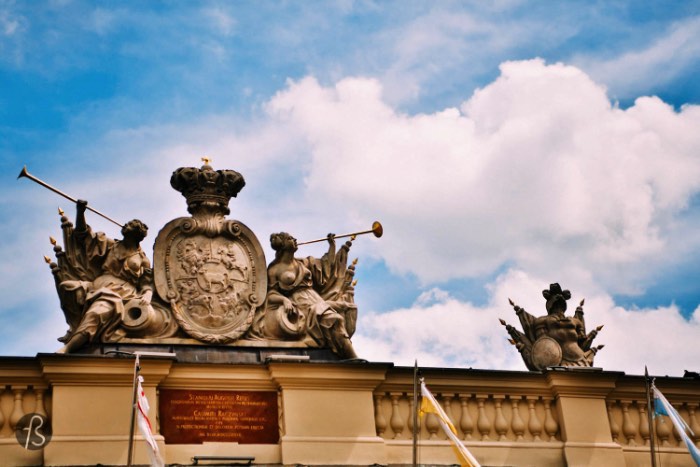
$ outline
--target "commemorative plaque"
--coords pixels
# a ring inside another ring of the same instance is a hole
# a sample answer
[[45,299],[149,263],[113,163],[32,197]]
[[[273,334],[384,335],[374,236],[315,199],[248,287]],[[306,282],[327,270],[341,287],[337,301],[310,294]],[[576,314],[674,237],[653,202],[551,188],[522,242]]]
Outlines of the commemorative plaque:
[[278,444],[279,438],[277,392],[268,391],[166,390],[162,389],[159,402],[160,430],[167,444],[200,444],[204,442],[236,442],[242,444]]

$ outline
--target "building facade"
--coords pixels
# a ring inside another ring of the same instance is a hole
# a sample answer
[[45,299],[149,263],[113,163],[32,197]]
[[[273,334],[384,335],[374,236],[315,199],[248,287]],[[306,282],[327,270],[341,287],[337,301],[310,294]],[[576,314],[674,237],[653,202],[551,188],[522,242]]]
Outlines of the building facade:
[[[411,465],[413,452],[413,369],[388,363],[315,361],[275,354],[272,348],[257,361],[220,363],[223,354],[210,353],[208,358],[142,358],[141,367],[145,391],[151,406],[149,415],[165,464],[193,464],[196,456],[248,457],[253,464],[310,465]],[[422,368],[422,378],[447,412],[464,443],[483,466],[651,466],[649,432],[644,377],[591,369],[556,369],[539,372],[521,372],[439,368]],[[127,463],[134,359],[115,355],[41,354],[35,357],[3,357],[0,361],[0,451],[1,465],[123,465]],[[700,403],[700,381],[695,374],[682,378],[656,377],[656,384],[696,433],[696,444],[700,434],[696,412]],[[417,463],[424,465],[451,465],[457,462],[451,447],[431,413],[418,420]],[[668,419],[658,417],[654,428],[658,460],[662,466],[692,466],[693,462]],[[14,431],[24,414],[45,414],[52,427],[52,438],[39,449],[26,449],[17,441]],[[134,464],[148,464],[145,442],[136,431]]]

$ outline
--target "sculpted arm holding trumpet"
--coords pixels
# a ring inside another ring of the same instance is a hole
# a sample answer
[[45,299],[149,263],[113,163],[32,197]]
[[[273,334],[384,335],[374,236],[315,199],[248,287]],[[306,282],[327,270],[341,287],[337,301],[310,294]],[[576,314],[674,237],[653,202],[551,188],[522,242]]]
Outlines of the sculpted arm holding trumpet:
[[[381,223],[375,222],[372,230],[339,236],[329,234],[326,238],[300,243],[292,236],[284,231],[270,236],[271,246],[275,252],[275,258],[268,267],[268,292],[265,305],[254,323],[252,335],[258,338],[284,340],[305,340],[311,347],[327,347],[342,358],[351,359],[357,357],[350,340],[356,312],[356,307],[352,299],[352,276],[355,267],[347,268],[347,254],[352,243],[348,240],[336,251],[335,238],[352,237],[366,233],[372,233],[378,237],[382,235]],[[295,258],[298,246],[322,241],[328,241],[328,252],[321,258],[308,257]]]
[[60,287],[63,291],[76,293],[81,299],[84,311],[79,324],[64,340],[65,346],[57,352],[62,353],[69,353],[89,342],[98,341],[117,335],[125,312],[124,304],[131,300],[135,300],[142,305],[149,306],[153,295],[150,277],[150,262],[140,247],[140,243],[147,235],[147,226],[138,220],[129,221],[122,228],[123,240],[115,240],[108,238],[103,232],[93,233],[85,221],[86,201],[77,200],[76,226],[72,234],[72,241],[83,252],[83,257],[92,269],[99,272],[92,282],[73,280],[67,280],[60,283]]
[[333,308],[320,294],[318,288],[324,286],[322,282],[332,270],[336,255],[334,235],[328,234],[329,250],[319,265],[327,274],[314,274],[312,270],[317,259],[311,257],[302,259],[293,257],[298,247],[296,239],[286,232],[271,234],[271,245],[277,254],[268,268],[268,309],[282,306],[288,322],[297,323],[304,323],[307,336],[315,341],[318,345],[330,347],[333,352],[345,358],[357,358],[345,326],[345,318]]

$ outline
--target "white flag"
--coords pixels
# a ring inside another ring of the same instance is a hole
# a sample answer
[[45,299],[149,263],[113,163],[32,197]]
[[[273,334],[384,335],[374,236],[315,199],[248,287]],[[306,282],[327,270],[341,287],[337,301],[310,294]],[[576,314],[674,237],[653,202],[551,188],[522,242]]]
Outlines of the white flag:
[[137,384],[137,424],[142,435],[148,446],[148,453],[153,467],[164,467],[164,463],[160,456],[158,446],[153,434],[152,426],[148,418],[149,404],[142,387],[143,377],[139,374]]

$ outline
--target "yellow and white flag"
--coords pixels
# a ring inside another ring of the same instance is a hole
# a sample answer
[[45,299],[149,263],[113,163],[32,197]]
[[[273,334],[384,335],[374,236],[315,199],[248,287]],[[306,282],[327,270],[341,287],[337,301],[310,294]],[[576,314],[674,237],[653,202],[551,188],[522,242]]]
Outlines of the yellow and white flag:
[[480,464],[462,443],[457,436],[457,431],[447,415],[428,389],[423,381],[421,381],[421,391],[422,399],[420,407],[420,415],[427,413],[432,413],[436,415],[442,428],[450,440],[453,444],[453,448],[459,460],[462,467],[480,467]]

